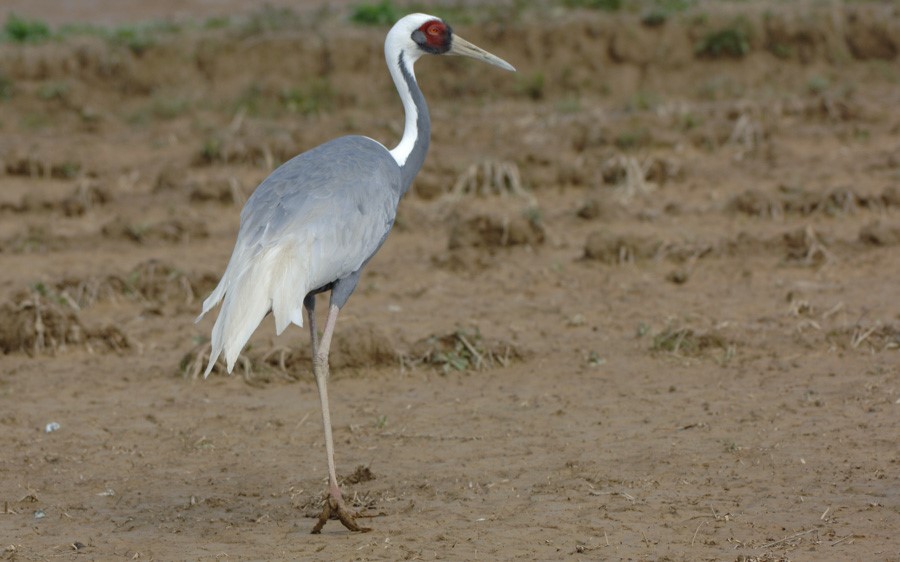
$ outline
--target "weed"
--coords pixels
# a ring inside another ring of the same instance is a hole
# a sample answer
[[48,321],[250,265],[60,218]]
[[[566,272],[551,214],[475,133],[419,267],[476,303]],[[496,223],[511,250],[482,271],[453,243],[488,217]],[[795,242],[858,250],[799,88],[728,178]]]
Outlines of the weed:
[[807,80],[807,90],[812,94],[818,95],[824,93],[829,88],[830,84],[829,80],[825,77],[820,75],[814,75]]
[[615,137],[615,145],[622,150],[630,150],[640,148],[646,146],[650,143],[651,137],[649,131],[644,127],[639,128],[622,132]]
[[714,58],[728,57],[741,58],[750,52],[751,26],[746,18],[739,17],[733,21],[731,25],[725,28],[708,33],[704,38],[699,41],[695,47],[695,54],[701,57]]
[[0,71],[0,100],[6,100],[10,99],[13,95],[14,91],[14,84],[13,80],[6,75],[1,69]]
[[623,0],[565,0],[565,4],[570,7],[577,8],[586,8],[612,12],[620,10],[623,6]]
[[699,333],[689,328],[675,328],[670,326],[655,336],[650,349],[657,352],[664,352],[684,356],[699,356],[704,354],[709,350],[718,348],[726,351],[726,354],[733,355],[733,350],[728,351],[731,346],[721,335],[714,333]]
[[542,213],[540,209],[535,206],[531,206],[522,213],[524,218],[531,224],[537,227],[540,227],[542,223]]
[[241,34],[247,36],[258,35],[268,32],[299,27],[300,19],[298,15],[292,10],[288,8],[276,8],[267,4],[261,9],[250,16],[243,24],[240,29]]
[[404,11],[411,13],[417,12],[430,13],[447,21],[451,22],[455,25],[465,25],[475,23],[475,15],[477,14],[482,21],[497,15],[498,8],[488,3],[481,5],[477,11],[473,13],[472,9],[461,3],[433,5],[433,3],[415,2],[404,6]]
[[665,24],[668,18],[668,14],[666,12],[659,10],[653,9],[644,13],[641,17],[641,23],[648,27],[657,27]]
[[687,11],[697,3],[697,0],[655,0],[652,6],[656,9],[664,12],[670,14]]
[[688,112],[680,114],[678,126],[681,130],[687,132],[703,124],[703,118],[695,113]]
[[78,309],[77,304],[72,301],[71,298],[64,294],[62,294],[55,288],[48,287],[45,283],[39,281],[29,285],[32,292],[58,305]]
[[380,26],[392,25],[400,17],[400,13],[390,0],[383,0],[378,3],[366,3],[358,4],[352,8],[350,16],[350,21],[359,25]]
[[113,30],[109,37],[112,42],[121,44],[125,46],[135,54],[140,55],[154,46],[157,42],[160,35],[165,34],[173,34],[180,31],[180,27],[173,23],[169,22],[152,22],[131,27],[123,27]]
[[556,104],[556,110],[561,113],[566,114],[572,114],[581,112],[583,109],[580,98],[571,95],[561,98]]
[[306,84],[301,88],[293,88],[283,91],[280,97],[283,105],[288,111],[305,115],[316,114],[333,109],[335,93],[331,83],[325,79],[316,79]]
[[181,115],[190,109],[190,101],[186,99],[178,97],[162,97],[155,99],[151,102],[150,110],[153,116],[157,118],[166,120],[173,119]]
[[521,94],[525,95],[535,101],[543,99],[545,86],[545,75],[541,72],[536,72],[528,76],[521,78],[518,82],[517,89]]
[[446,375],[453,371],[459,371],[480,370],[497,366],[507,366],[511,357],[518,357],[518,352],[507,344],[500,342],[488,342],[483,339],[478,331],[470,332],[461,330],[442,336],[432,336],[416,343],[418,349],[413,351],[411,355],[405,359],[406,363],[412,365],[423,363],[432,365],[440,368],[442,373]]
[[203,144],[201,151],[201,158],[206,162],[212,162],[219,161],[222,156],[222,141],[218,138],[212,137],[214,138],[208,138]]
[[29,225],[24,232],[12,239],[5,242],[6,247],[11,253],[19,254],[45,250],[50,243],[53,242],[53,235],[43,226]]
[[641,338],[648,334],[651,329],[649,325],[643,322],[640,322],[637,327],[635,333],[637,339]]
[[61,100],[65,100],[70,92],[71,87],[68,83],[62,82],[51,82],[53,83],[44,84],[40,87],[37,93],[39,98],[44,101]]
[[32,285],[32,289],[38,294],[43,297],[47,297],[48,293],[48,290],[46,286],[43,282],[36,282]]
[[643,90],[641,90],[633,94],[626,105],[627,109],[634,111],[644,111],[653,109],[660,104],[660,98],[657,94]]
[[739,97],[744,94],[744,88],[736,81],[732,78],[727,76],[715,76],[700,84],[697,93],[698,97],[709,101],[713,101],[730,98]]
[[33,113],[28,113],[22,116],[21,120],[24,127],[31,130],[40,130],[50,125],[50,118],[45,112]]
[[257,116],[260,114],[263,100],[263,91],[259,84],[254,83],[250,85],[240,94],[235,102],[235,111],[243,110],[248,116]]
[[641,23],[646,26],[651,27],[657,27],[663,25],[673,14],[685,11],[695,4],[695,0],[655,0],[649,8],[648,7],[641,17]]
[[588,366],[593,367],[601,366],[606,363],[606,359],[602,357],[595,351],[590,351],[588,355],[587,362]]
[[202,27],[207,30],[213,30],[226,28],[230,26],[231,22],[230,18],[226,17],[212,17],[205,20]]
[[7,18],[4,28],[4,35],[7,40],[19,43],[36,43],[48,40],[51,36],[51,32],[49,26],[45,23],[38,20],[27,20],[11,13]]
[[177,24],[165,21],[153,21],[145,23],[115,28],[107,28],[89,24],[69,24],[61,26],[54,36],[63,38],[71,36],[87,36],[98,37],[110,43],[124,46],[135,54],[140,55],[156,44],[162,35],[179,33],[182,28]]
[[54,175],[68,179],[76,178],[82,166],[76,162],[66,161],[59,165],[57,169],[53,170]]
[[780,43],[775,43],[769,46],[769,51],[775,56],[780,59],[789,59],[793,54],[793,50],[791,46],[786,44]]

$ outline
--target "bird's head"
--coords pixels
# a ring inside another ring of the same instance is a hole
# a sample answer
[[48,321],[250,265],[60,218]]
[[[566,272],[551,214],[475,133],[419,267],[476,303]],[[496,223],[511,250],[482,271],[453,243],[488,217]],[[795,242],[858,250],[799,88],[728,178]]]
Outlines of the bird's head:
[[467,56],[515,72],[515,68],[505,61],[454,34],[451,27],[439,17],[418,13],[408,15],[400,19],[391,29],[386,37],[385,50],[389,57],[403,53],[410,63],[425,54],[440,55],[454,55]]

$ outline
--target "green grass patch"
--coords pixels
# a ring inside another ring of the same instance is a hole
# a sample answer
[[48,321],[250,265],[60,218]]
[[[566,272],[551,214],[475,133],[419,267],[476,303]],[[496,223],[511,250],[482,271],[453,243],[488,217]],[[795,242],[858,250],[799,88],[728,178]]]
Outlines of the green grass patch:
[[526,76],[518,77],[516,89],[519,93],[526,96],[535,101],[543,99],[545,94],[545,75],[539,71]]
[[234,111],[244,110],[248,116],[260,116],[265,101],[262,89],[259,85],[254,83],[244,89],[235,101],[234,106]]
[[0,101],[9,99],[13,96],[15,88],[14,83],[12,79],[8,77],[2,69],[0,69]]
[[358,25],[377,26],[387,26],[391,25],[399,19],[402,15],[401,11],[389,0],[382,0],[381,2],[375,3],[363,3],[355,5],[351,10],[350,17],[350,21]]
[[3,28],[3,36],[5,40],[17,43],[38,43],[50,39],[51,35],[51,30],[47,24],[38,20],[30,20],[20,17],[15,14],[9,14]]
[[703,124],[703,117],[697,114],[690,112],[681,113],[678,119],[678,126],[680,130],[685,132],[690,131]]
[[56,100],[63,101],[67,98],[71,90],[70,84],[63,82],[50,82],[40,86],[37,92],[38,97],[42,100],[47,101],[52,101]]
[[26,129],[33,130],[40,130],[45,128],[51,124],[51,121],[48,115],[44,112],[30,112],[21,116],[21,123]]
[[569,7],[578,8],[584,8],[612,12],[618,11],[622,8],[624,4],[623,0],[564,0],[564,4]]
[[624,131],[618,134],[615,139],[615,144],[619,149],[624,151],[638,149],[649,145],[652,139],[649,130],[643,127]]
[[820,75],[814,75],[807,80],[807,89],[809,93],[816,95],[821,94],[828,90],[831,84],[827,77]]
[[224,29],[230,27],[232,22],[230,18],[226,17],[212,17],[205,20],[202,25],[203,29],[207,30],[211,30]]
[[150,108],[153,116],[159,119],[168,120],[176,118],[190,110],[191,104],[189,100],[181,97],[175,97],[163,96],[153,100]]
[[288,29],[296,29],[300,28],[301,20],[300,16],[295,12],[289,8],[277,8],[267,5],[258,11],[253,13],[239,28],[242,35],[249,36],[258,35],[263,33]]
[[324,79],[315,79],[299,88],[289,88],[280,95],[282,104],[288,111],[305,115],[317,114],[331,110],[334,106],[335,92],[330,82]]
[[742,58],[750,52],[752,30],[749,22],[746,18],[738,17],[729,26],[707,33],[695,46],[695,54],[700,57],[711,58]]
[[89,24],[69,24],[61,26],[53,35],[53,39],[62,39],[79,36],[84,37],[98,37],[112,44],[124,46],[137,55],[140,55],[157,44],[164,37],[178,34],[184,30],[182,25],[166,21],[150,21],[137,24],[110,28]]
[[660,96],[656,93],[644,90],[640,90],[631,96],[626,105],[626,109],[633,111],[645,111],[654,109],[660,104],[662,100]]
[[696,0],[655,0],[648,6],[644,10],[641,16],[641,23],[646,26],[651,27],[657,27],[666,23],[671,16],[686,11],[695,5]]

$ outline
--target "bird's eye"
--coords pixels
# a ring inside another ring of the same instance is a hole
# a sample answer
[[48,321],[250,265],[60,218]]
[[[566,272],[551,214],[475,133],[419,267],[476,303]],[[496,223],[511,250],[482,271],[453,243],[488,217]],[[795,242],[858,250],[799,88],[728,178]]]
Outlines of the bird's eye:
[[436,25],[433,25],[428,27],[427,32],[429,35],[434,36],[438,36],[441,34],[441,30],[440,26]]

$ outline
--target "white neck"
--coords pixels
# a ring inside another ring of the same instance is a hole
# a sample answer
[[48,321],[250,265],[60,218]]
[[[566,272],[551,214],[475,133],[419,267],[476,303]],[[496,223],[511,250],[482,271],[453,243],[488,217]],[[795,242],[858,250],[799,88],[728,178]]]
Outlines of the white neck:
[[[386,61],[388,68],[403,104],[405,115],[405,126],[401,141],[390,153],[400,167],[404,166],[416,143],[418,135],[417,125],[418,111],[407,79],[411,78],[415,84],[414,63],[422,54],[409,37],[410,25],[417,25],[419,20],[426,20],[428,16],[416,14],[404,18],[390,30],[385,40],[384,49]],[[417,20],[411,24],[403,23],[411,20]],[[404,77],[404,69],[409,77]]]
[[[399,53],[393,53],[393,60],[388,59],[388,67],[403,104],[405,115],[405,123],[403,135],[399,143],[390,153],[400,167],[404,165],[415,145],[418,135],[417,124],[418,112],[408,85],[402,74],[401,67],[398,63]],[[415,79],[413,61],[407,59],[407,54],[403,55],[403,65],[410,76]]]

